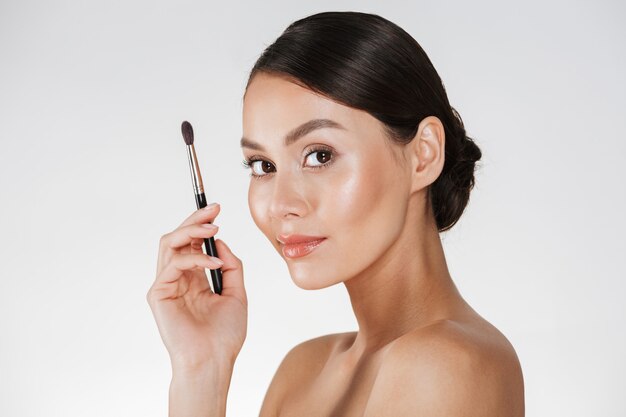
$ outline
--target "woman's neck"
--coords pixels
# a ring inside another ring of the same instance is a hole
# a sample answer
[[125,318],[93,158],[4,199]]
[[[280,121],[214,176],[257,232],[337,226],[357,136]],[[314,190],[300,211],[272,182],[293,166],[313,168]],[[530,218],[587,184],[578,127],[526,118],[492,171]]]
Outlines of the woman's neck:
[[408,218],[402,233],[392,246],[373,264],[357,276],[344,282],[350,297],[352,306],[359,328],[356,338],[350,349],[357,356],[376,351],[407,332],[438,320],[450,317],[454,309],[466,304],[453,282],[449,273],[439,233],[431,217],[426,216],[423,221]]

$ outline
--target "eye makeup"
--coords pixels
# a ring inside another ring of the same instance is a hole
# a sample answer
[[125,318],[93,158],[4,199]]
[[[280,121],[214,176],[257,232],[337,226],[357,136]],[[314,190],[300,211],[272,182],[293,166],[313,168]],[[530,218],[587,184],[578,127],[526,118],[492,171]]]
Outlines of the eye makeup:
[[[303,167],[315,169],[325,168],[332,164],[336,158],[336,152],[331,148],[325,145],[313,145],[305,151],[306,153],[304,160]],[[256,174],[254,171],[254,163],[259,162],[273,164],[259,156],[255,155],[243,160],[242,163],[245,168],[251,170],[250,176],[257,179],[267,176],[270,172],[263,174]],[[317,153],[329,155],[330,159],[326,162],[316,161],[321,163],[321,165],[305,165],[310,156]]]

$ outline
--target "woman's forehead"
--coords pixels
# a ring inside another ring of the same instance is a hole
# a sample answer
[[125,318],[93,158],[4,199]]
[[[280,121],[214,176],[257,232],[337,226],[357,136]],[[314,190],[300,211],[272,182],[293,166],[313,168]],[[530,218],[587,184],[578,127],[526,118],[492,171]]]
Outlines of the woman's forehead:
[[257,74],[249,85],[244,98],[244,119],[248,119],[274,117],[280,120],[285,118],[302,116],[304,118],[315,116],[319,118],[323,118],[333,114],[344,112],[350,108],[341,109],[345,107],[309,89],[281,77],[263,74]]
[[376,120],[366,112],[346,106],[288,80],[282,77],[264,74],[257,74],[249,85],[244,99],[243,114],[243,136],[253,141],[261,141],[263,137],[285,137],[291,131],[299,126],[312,120],[329,120],[338,124],[345,130],[356,132],[362,129],[369,129],[378,124]]

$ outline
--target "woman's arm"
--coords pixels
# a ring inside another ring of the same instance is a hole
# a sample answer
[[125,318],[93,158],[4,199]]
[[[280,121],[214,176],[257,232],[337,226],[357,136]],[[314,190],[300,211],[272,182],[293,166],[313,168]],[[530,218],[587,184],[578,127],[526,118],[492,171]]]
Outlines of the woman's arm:
[[[193,212],[176,230],[161,236],[157,266],[157,276],[146,297],[155,318],[158,329],[169,354],[172,368],[172,377],[169,396],[169,412],[171,417],[191,416],[196,417],[221,417],[225,416],[226,400],[235,361],[246,338],[248,302],[243,280],[243,264],[220,238],[215,241],[220,260],[205,254],[202,249],[203,240],[216,234],[217,228],[213,221],[219,212],[219,205],[211,205]],[[223,283],[221,295],[215,294],[210,287],[205,269],[222,268]]]
[[233,370],[233,365],[227,363],[221,364],[211,363],[194,369],[173,369],[172,377],[169,394],[169,417],[225,417],[227,396]]

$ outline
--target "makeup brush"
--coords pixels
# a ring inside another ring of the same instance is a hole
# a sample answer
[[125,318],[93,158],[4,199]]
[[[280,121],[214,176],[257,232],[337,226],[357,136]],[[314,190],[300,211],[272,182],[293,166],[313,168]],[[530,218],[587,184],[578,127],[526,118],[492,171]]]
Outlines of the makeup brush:
[[[197,158],[195,153],[193,128],[188,121],[183,121],[181,128],[183,137],[186,145],[190,168],[193,188],[196,200],[196,204],[198,209],[208,206],[204,191],[202,179]],[[222,273],[221,269],[211,269],[210,272],[212,279],[213,289],[216,294],[221,294],[222,290]],[[204,239],[206,254],[214,257],[218,257],[216,248],[214,238]]]

